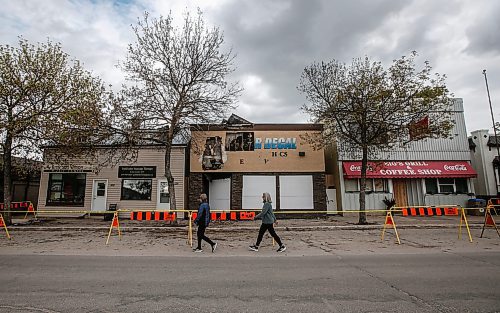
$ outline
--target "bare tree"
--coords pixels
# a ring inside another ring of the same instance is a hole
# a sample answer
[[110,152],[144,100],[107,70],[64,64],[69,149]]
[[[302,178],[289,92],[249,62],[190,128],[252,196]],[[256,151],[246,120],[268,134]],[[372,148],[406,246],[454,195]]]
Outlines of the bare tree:
[[384,69],[380,62],[372,62],[368,57],[355,59],[349,66],[335,60],[328,62],[315,63],[305,68],[302,74],[298,89],[305,94],[310,103],[303,106],[303,110],[308,113],[317,121],[323,122],[325,126],[322,144],[332,145],[338,142],[339,149],[351,149],[351,151],[361,151],[361,171],[359,204],[360,208],[359,223],[366,224],[365,199],[367,165],[369,158],[375,158],[377,153],[395,146],[426,138],[448,138],[453,125],[451,118],[450,95],[445,83],[445,76],[431,73],[432,67],[426,62],[421,70],[417,70],[414,59],[418,55],[414,51],[408,58],[404,56],[394,61],[389,68]]
[[208,28],[203,20],[202,13],[198,10],[196,17],[185,13],[182,29],[175,27],[172,12],[166,17],[161,16],[157,19],[150,19],[148,12],[133,28],[136,36],[136,43],[129,45],[127,58],[120,66],[127,74],[130,85],[124,88],[123,97],[123,111],[124,121],[134,119],[143,129],[163,129],[165,135],[155,140],[165,145],[165,175],[168,181],[172,209],[176,209],[174,181],[170,167],[173,138],[179,137],[190,124],[215,122],[223,118],[229,110],[235,108],[233,104],[242,90],[237,83],[230,83],[225,79],[234,71],[233,66],[234,55],[231,50],[224,51],[224,37],[218,27]]
[[[4,189],[4,204],[8,211],[12,198],[12,155],[27,158],[39,158],[42,145],[58,145],[67,154],[78,153],[78,143],[89,142],[89,138],[98,139],[101,135],[98,131],[106,129],[99,126],[106,124],[105,107],[111,95],[106,89],[100,79],[93,77],[91,73],[83,69],[78,61],[69,59],[68,55],[62,51],[61,46],[48,41],[46,43],[34,45],[21,38],[17,47],[0,45],[0,145],[3,151]],[[5,212],[7,224],[11,222],[10,212]]]

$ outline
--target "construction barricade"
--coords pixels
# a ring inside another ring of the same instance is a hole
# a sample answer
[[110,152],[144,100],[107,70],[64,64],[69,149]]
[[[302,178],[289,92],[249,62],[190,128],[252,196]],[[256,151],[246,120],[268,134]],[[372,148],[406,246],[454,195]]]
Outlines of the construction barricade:
[[499,237],[500,237],[500,233],[491,212],[493,211],[496,215],[496,210],[500,210],[500,198],[490,198],[492,199],[488,200],[487,206],[485,210],[485,216],[484,223],[482,229],[480,239],[481,237],[482,239],[485,228],[489,227],[493,227],[496,231]]
[[399,236],[393,216],[392,211],[393,210],[387,210],[387,213],[386,213],[384,225],[382,231],[381,237],[382,241],[384,239],[384,235],[386,231],[386,228],[390,225],[392,225],[393,229],[394,229],[398,244],[401,244]]
[[3,227],[6,233],[7,238],[10,240],[11,238],[9,233],[4,219],[2,214],[0,214],[0,227]]
[[[29,213],[32,213],[36,219],[36,212],[33,205],[31,201],[22,201],[20,202],[11,202],[10,207],[10,212],[15,213],[22,212],[23,214],[26,210],[25,218],[26,219]],[[0,210],[4,210],[5,206],[4,203],[0,203]]]
[[472,238],[466,215],[465,213],[465,209],[460,206],[456,205],[443,205],[439,206],[421,206],[399,207],[393,207],[392,210],[401,212],[403,217],[414,216],[460,216],[458,238],[461,239],[462,225],[466,225],[465,226],[467,230],[470,242],[472,242]]

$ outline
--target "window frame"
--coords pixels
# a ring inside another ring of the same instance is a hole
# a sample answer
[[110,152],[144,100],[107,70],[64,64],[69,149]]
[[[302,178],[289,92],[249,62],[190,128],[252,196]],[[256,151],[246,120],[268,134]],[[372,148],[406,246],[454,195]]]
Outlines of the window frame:
[[[470,191],[470,187],[468,182],[468,178],[452,178],[446,177],[448,178],[425,178],[426,194],[445,194],[443,195],[450,194],[468,194]],[[437,193],[429,192],[427,182],[429,180],[434,180],[435,184],[437,188]],[[462,180],[465,184],[466,188],[466,192],[457,192],[457,180]],[[441,186],[452,186],[453,190],[452,192],[446,192],[442,191],[443,187]],[[446,179],[453,180],[453,183],[445,182],[447,183],[441,182],[440,183],[440,179]]]
[[[87,177],[86,173],[82,173],[78,172],[74,173],[55,172],[51,172],[48,176],[47,191],[46,197],[45,206],[50,207],[59,207],[63,206],[72,207],[85,207],[85,197],[86,191]],[[70,182],[72,187],[73,200],[69,201],[61,201],[51,200],[53,194],[58,193],[61,200],[65,194],[64,190],[66,185]],[[76,193],[77,197],[81,197],[81,201],[77,202],[74,201],[75,197]],[[52,177],[55,175],[61,175],[61,180],[57,179],[57,180]],[[77,193],[78,189],[83,187],[83,191],[82,194],[78,194]],[[76,178],[78,175],[82,175],[85,177],[82,179]],[[53,190],[54,186],[59,186],[58,190]],[[69,179],[65,178],[65,176],[73,176]],[[58,184],[54,184],[55,181]]]
[[[120,201],[150,201],[152,200],[153,186],[153,179],[147,178],[139,178],[135,179],[125,178],[126,179],[122,179],[121,183],[120,194]],[[149,198],[145,199],[134,199],[124,198],[124,185],[125,181],[149,181],[150,185],[149,196]]]
[[[368,193],[389,193],[389,179],[381,178],[366,178],[366,188],[365,192]],[[360,181],[361,179],[357,178],[359,179],[349,179],[349,181],[356,181],[356,190],[347,190],[345,182],[344,183],[345,192],[348,193],[359,193],[360,191]],[[376,190],[376,186],[375,181],[381,181],[383,185],[383,190]]]

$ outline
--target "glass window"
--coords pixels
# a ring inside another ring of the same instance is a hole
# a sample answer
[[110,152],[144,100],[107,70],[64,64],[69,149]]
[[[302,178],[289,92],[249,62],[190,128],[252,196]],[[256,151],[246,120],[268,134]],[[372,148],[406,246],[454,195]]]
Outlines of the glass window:
[[346,192],[355,192],[359,191],[358,184],[358,180],[356,179],[346,179],[345,182],[345,188]]
[[84,206],[86,178],[86,173],[54,173],[49,175],[48,194],[46,204],[48,206]]
[[254,151],[254,132],[242,132],[232,133],[228,132],[226,135],[226,140],[225,151]]
[[459,194],[464,194],[468,193],[468,188],[467,179],[461,178],[457,178],[456,180],[455,178],[456,193]]
[[[365,191],[368,192],[388,192],[388,180],[386,179],[366,179],[366,187]],[[361,182],[360,184],[361,179],[346,179],[345,182],[345,188],[346,192],[359,192],[360,190]]]
[[433,178],[429,179],[425,179],[426,189],[426,193],[429,194],[437,194],[438,192],[438,190],[437,179]]
[[[365,191],[369,192],[373,191],[373,179],[366,179],[366,186]],[[359,180],[359,185],[361,190],[361,180]]]
[[460,194],[464,194],[468,193],[468,188],[467,179],[463,178],[441,178],[437,179],[425,179],[426,187],[426,194],[448,194],[453,193]]
[[388,192],[388,181],[385,179],[375,179],[373,180],[374,186],[374,191],[377,192]]
[[160,199],[160,203],[170,203],[170,199],[168,186],[168,182],[160,182],[159,187]]
[[152,179],[124,179],[122,181],[121,196],[121,200],[151,200],[152,188]]
[[452,178],[439,178],[438,181],[439,189],[439,193],[453,193],[455,192],[454,183],[454,179]]

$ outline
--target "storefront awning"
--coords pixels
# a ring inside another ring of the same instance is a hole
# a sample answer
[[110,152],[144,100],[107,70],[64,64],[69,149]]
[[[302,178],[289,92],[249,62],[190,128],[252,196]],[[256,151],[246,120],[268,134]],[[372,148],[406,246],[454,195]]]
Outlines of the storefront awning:
[[[476,177],[477,174],[469,163],[465,161],[381,161],[379,162],[368,162],[367,178],[441,178],[469,178]],[[356,162],[343,162],[344,177],[348,178],[361,178],[361,161]]]

